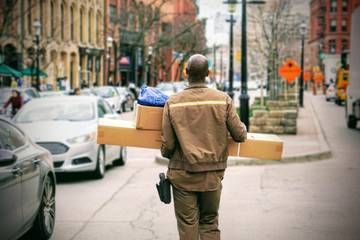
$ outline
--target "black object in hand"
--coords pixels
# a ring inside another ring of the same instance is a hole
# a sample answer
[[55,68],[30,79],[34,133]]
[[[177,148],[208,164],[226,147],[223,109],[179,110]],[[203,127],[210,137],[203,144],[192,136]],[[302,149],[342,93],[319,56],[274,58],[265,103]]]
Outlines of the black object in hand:
[[166,204],[170,204],[171,200],[171,194],[170,185],[171,185],[169,180],[166,178],[164,173],[160,173],[159,176],[160,179],[159,184],[156,184],[156,187],[161,201],[165,203]]

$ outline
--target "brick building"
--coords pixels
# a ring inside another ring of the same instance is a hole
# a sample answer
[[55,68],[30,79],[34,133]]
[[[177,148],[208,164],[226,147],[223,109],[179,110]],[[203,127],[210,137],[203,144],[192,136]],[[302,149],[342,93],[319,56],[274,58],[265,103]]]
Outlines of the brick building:
[[[43,83],[59,87],[61,85],[67,89],[82,86],[103,85],[103,77],[101,73],[103,70],[103,25],[104,2],[92,0],[51,0],[47,1],[39,0],[20,0],[18,1],[0,1],[0,12],[2,17],[0,21],[1,30],[0,35],[0,53],[2,61],[15,69],[20,70],[33,64],[35,56],[34,52],[35,46],[34,42],[35,34],[35,30],[33,25],[36,20],[40,22],[41,26],[40,31],[40,68],[48,73],[48,77],[43,79]],[[29,79],[26,79],[26,85],[30,85]]]
[[104,59],[105,71],[105,79],[119,85],[127,85],[132,82],[139,86],[146,82],[149,85],[155,85],[162,80],[173,81],[181,78],[180,69],[184,62],[179,58],[177,61],[174,57],[184,56],[184,51],[192,51],[178,45],[179,40],[176,36],[179,32],[183,30],[182,26],[185,21],[189,25],[194,24],[199,36],[197,44],[200,48],[205,46],[205,36],[204,29],[205,25],[197,17],[198,9],[195,1],[191,0],[173,0],[169,1],[159,0],[144,0],[140,1],[124,0],[105,0],[105,35],[108,40],[109,36],[113,43],[106,41],[106,46],[107,58]]
[[339,55],[341,52],[350,48],[351,13],[356,7],[360,5],[360,0],[312,0],[310,4],[310,37],[309,42],[311,49],[311,66],[321,66],[321,57],[322,59],[327,55]]

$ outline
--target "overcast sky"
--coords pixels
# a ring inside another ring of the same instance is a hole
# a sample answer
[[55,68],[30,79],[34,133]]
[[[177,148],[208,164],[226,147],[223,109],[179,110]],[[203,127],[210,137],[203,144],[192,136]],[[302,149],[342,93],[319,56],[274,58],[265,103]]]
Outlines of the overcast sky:
[[[198,0],[199,10],[199,18],[207,18],[207,25],[206,29],[207,45],[210,46],[214,44],[214,40],[216,44],[220,44],[220,43],[224,44],[228,43],[228,35],[229,23],[225,22],[221,23],[217,23],[223,25],[223,31],[219,31],[215,32],[214,21],[217,12],[222,12],[220,13],[229,15],[227,9],[228,9],[226,4],[223,4],[223,0]],[[240,6],[238,3],[236,15],[237,14],[238,16],[240,12]]]
[[[229,16],[227,4],[222,3],[226,0],[198,0],[199,10],[199,18],[207,18],[207,25],[206,29],[207,45],[212,46],[215,40],[215,44],[227,44],[229,41],[229,23],[222,21],[218,23],[217,22],[218,26],[222,24],[222,28],[215,31],[214,23],[214,19],[218,11],[225,15]],[[309,8],[309,4],[310,0],[292,0],[292,11],[298,13],[304,14],[305,16],[309,16],[310,9]],[[241,4],[237,4],[237,10],[235,14],[237,18],[240,18],[241,9]]]

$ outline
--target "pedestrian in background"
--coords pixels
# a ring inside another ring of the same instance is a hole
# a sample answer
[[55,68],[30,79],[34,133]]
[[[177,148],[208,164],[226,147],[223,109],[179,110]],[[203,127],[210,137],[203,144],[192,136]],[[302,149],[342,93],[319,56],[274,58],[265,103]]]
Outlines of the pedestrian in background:
[[13,117],[20,109],[23,105],[23,100],[19,91],[15,90],[12,90],[10,98],[6,101],[3,107],[4,109],[4,111],[5,113],[7,108],[10,104],[11,106],[11,117]]
[[226,94],[220,91],[208,88],[204,82],[208,74],[208,61],[205,56],[197,54],[190,57],[186,70],[189,78],[189,86],[183,91],[169,98],[164,108],[163,117],[161,154],[170,159],[168,169],[167,176],[173,187],[173,197],[179,235],[181,240],[207,240],[220,240],[220,231],[218,227],[218,212],[223,179],[228,157],[228,132],[235,141],[240,142],[245,141],[247,133],[245,125],[240,120],[235,110],[232,99]]
[[13,78],[11,79],[11,83],[10,87],[13,88],[17,88],[18,84],[17,86],[17,81]]

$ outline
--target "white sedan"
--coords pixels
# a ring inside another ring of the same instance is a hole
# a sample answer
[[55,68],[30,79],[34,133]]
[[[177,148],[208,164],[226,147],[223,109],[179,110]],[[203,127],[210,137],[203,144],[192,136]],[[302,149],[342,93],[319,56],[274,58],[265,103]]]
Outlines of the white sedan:
[[115,87],[111,86],[103,86],[99,87],[96,87],[91,89],[91,90],[95,95],[100,97],[107,101],[113,110],[117,112],[121,112],[120,96],[119,95]]
[[49,150],[53,156],[55,172],[73,172],[92,171],[97,178],[102,178],[105,173],[105,165],[113,163],[119,165],[124,165],[126,158],[126,148],[122,147],[106,145],[98,145],[96,141],[97,135],[97,124],[99,118],[116,118],[117,116],[107,103],[102,98],[87,96],[65,96],[42,99],[36,99],[30,102],[23,107],[14,118],[14,122],[35,142],[41,146]]

